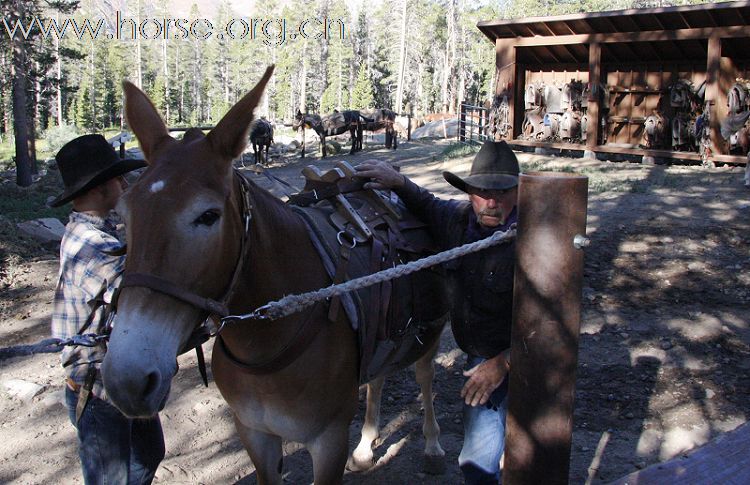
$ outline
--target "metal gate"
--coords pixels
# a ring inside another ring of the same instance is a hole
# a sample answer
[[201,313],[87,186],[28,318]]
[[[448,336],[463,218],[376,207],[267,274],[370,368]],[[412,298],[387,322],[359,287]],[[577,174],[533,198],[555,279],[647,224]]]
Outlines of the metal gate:
[[488,134],[488,128],[490,124],[490,109],[465,103],[461,103],[460,110],[458,132],[458,142],[466,144],[480,144],[491,138]]

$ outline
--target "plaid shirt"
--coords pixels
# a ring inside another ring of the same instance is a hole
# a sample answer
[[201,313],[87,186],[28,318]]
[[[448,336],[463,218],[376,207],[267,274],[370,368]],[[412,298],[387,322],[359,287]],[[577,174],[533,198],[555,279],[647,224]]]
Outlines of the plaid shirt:
[[[102,333],[105,322],[102,317],[103,307],[96,308],[96,314],[87,328],[83,328],[95,307],[95,302],[98,297],[109,303],[113,293],[120,281],[125,257],[108,255],[104,252],[119,249],[122,245],[116,234],[115,217],[113,212],[107,219],[80,212],[72,212],[61,243],[59,280],[56,288],[51,328],[52,337],[64,339],[80,333]],[[101,365],[106,349],[103,343],[95,347],[71,346],[64,348],[62,355],[62,364],[66,369],[69,377],[79,385],[83,385],[90,364],[94,364],[97,368]],[[98,374],[92,393],[102,399],[106,398],[100,374]]]

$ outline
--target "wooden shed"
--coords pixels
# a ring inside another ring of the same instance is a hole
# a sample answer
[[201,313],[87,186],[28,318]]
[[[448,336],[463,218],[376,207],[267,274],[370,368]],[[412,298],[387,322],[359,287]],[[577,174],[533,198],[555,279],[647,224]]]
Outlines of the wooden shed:
[[[742,113],[750,113],[750,1],[641,9],[505,20],[481,21],[477,25],[481,32],[496,45],[496,74],[495,106],[502,104],[507,127],[501,136],[516,146],[582,151],[588,156],[618,154],[721,163],[746,163],[748,123],[726,140],[721,133],[721,125],[730,115],[742,121]],[[553,101],[533,99],[545,90]],[[662,139],[654,138],[654,125],[662,131]],[[577,133],[570,126],[571,121],[580,125]],[[577,89],[579,102],[570,101]],[[733,97],[733,108],[728,107],[728,100]],[[559,132],[567,122],[567,131]]]

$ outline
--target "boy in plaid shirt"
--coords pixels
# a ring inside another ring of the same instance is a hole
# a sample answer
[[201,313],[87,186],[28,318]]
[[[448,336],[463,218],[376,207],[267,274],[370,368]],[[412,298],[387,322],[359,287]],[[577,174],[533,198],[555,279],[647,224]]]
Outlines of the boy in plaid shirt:
[[[90,333],[105,334],[104,310],[121,278],[125,256],[115,254],[123,246],[116,234],[116,216],[112,210],[127,186],[123,174],[146,165],[141,160],[120,160],[112,146],[100,135],[86,135],[70,141],[55,156],[66,190],[49,204],[55,208],[72,200],[73,209],[61,243],[59,281],[56,289],[52,322],[52,336],[63,339]],[[108,401],[99,371],[107,347],[103,341],[91,347],[81,346],[67,347],[62,356],[62,363],[66,370],[66,397],[71,421],[76,426],[79,440],[79,454],[86,484],[111,483],[135,484],[150,483],[165,452],[162,429],[158,416],[148,420],[127,418]]]

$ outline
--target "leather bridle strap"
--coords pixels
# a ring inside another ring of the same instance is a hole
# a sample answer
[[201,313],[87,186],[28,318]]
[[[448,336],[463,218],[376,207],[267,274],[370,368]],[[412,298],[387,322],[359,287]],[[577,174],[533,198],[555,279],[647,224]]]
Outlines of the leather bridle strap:
[[143,273],[130,273],[124,275],[120,288],[133,287],[143,287],[161,293],[208,312],[223,317],[229,314],[228,308],[223,304],[215,300],[201,296],[186,290],[167,280],[157,276]]

